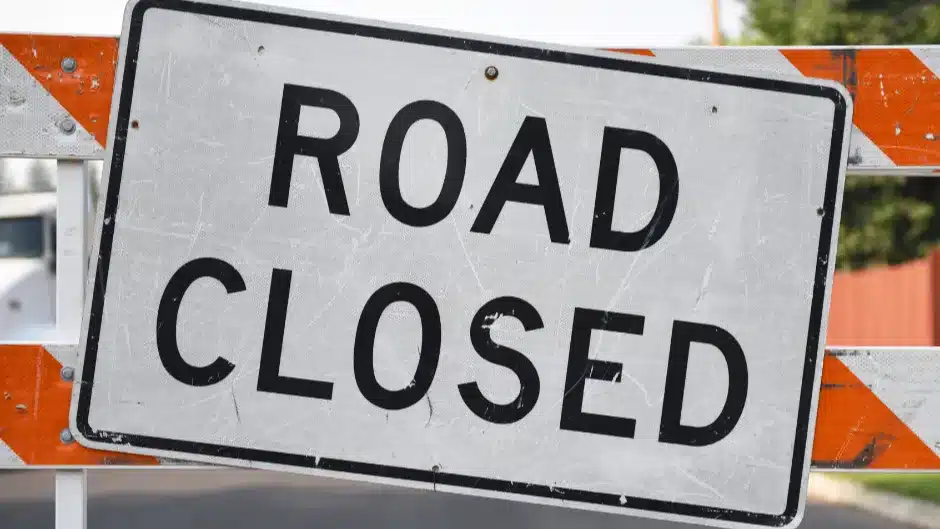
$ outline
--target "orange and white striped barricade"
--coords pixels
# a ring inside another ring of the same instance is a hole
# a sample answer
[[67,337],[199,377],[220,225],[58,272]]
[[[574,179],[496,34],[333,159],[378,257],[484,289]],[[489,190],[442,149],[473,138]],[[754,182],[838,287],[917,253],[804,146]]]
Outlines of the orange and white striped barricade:
[[[888,46],[884,47],[712,47],[648,49],[620,49],[615,51],[651,56],[684,66],[717,66],[752,71],[821,78],[840,82],[849,90],[854,103],[852,132],[846,170],[849,178],[869,175],[938,176],[940,167],[940,46],[910,47]],[[819,471],[940,471],[940,422],[930,418],[940,411],[940,361],[940,348],[902,347],[828,347],[824,359],[820,397],[813,448],[812,467]]]
[[719,47],[640,49],[620,49],[615,51],[651,56],[687,67],[726,67],[746,71],[810,77],[837,81],[847,88],[854,100],[853,128],[847,166],[849,175],[867,175],[932,176],[940,173],[940,128],[936,120],[940,106],[940,95],[932,91],[940,86],[940,50],[933,46],[919,47]]
[[[55,160],[57,183],[55,200],[55,312],[47,324],[30,326],[24,329],[0,325],[0,343],[13,345],[0,345],[0,468],[56,468],[56,527],[61,529],[86,527],[86,484],[84,468],[98,466],[133,465],[158,465],[156,458],[90,450],[75,443],[68,429],[68,411],[77,357],[73,346],[78,343],[84,296],[86,264],[89,257],[88,230],[94,212],[89,197],[89,163],[103,158],[116,61],[117,41],[114,37],[84,37],[0,34],[0,158]],[[4,304],[15,303],[19,308],[36,301],[37,294],[26,292],[12,294],[26,299],[4,299]],[[12,310],[5,305],[0,311]]]
[[[88,252],[87,225],[93,220],[87,204],[87,163],[104,157],[118,49],[118,38],[0,34],[0,157],[56,159],[58,164],[57,317],[55,331],[3,340],[13,344],[0,347],[0,467],[53,468],[60,472],[59,492],[82,495],[72,511],[84,516],[84,468],[190,465],[176,461],[161,461],[153,457],[87,449],[72,441],[68,417],[81,319]],[[940,77],[940,47],[800,48],[692,48],[615,50],[656,57],[677,65],[728,68],[835,80],[845,85],[854,99],[854,121],[847,172],[857,178],[875,174],[934,175],[940,172]],[[940,348],[847,348],[830,348],[825,355],[812,461],[814,470],[927,471],[940,469],[940,422],[935,418],[940,409]]]

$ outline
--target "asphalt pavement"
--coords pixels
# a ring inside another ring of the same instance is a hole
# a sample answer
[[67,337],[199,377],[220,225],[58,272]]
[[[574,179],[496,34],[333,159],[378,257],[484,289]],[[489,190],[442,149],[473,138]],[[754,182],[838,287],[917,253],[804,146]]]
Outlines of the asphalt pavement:
[[[693,525],[653,522],[612,515],[470,497],[269,472],[238,470],[105,470],[89,472],[88,528],[93,529],[473,529],[695,529]],[[0,529],[52,529],[54,525],[54,481],[52,472],[47,470],[0,471]],[[853,509],[811,503],[800,529],[908,529],[902,525]]]

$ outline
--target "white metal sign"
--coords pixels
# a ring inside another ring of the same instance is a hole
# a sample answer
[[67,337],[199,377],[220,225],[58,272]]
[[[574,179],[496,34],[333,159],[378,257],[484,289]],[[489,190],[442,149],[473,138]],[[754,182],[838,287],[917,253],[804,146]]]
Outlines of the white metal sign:
[[509,499],[728,526],[795,524],[802,514],[844,166],[852,103],[840,85],[804,79],[788,80],[682,68],[620,54],[536,46],[240,4],[142,0],[128,6],[110,133],[107,186],[85,319],[84,362],[73,402],[72,426],[85,446],[201,461],[348,477]]

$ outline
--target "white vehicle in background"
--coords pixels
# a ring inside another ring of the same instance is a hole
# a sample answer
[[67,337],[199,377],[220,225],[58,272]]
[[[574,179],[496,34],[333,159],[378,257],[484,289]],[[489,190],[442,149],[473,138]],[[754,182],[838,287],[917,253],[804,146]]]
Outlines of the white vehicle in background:
[[56,192],[40,192],[0,195],[0,336],[6,341],[34,340],[39,336],[56,331]]
[[[4,160],[0,172],[0,343],[35,342],[55,342],[57,318],[56,278],[57,274],[56,246],[57,183],[54,161],[22,160]],[[89,192],[86,204],[91,208],[94,183],[88,186]]]

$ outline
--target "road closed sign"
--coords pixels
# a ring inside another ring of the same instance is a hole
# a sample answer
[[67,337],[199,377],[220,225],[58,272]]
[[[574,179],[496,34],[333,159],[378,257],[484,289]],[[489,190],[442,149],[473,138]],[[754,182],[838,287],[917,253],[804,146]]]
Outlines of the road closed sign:
[[647,57],[544,46],[227,2],[137,0],[127,8],[111,119],[104,199],[89,286],[81,370],[73,401],[72,427],[79,442],[92,448],[413,486],[424,489],[723,526],[796,525],[804,505],[851,112],[848,93],[836,83],[680,68]]

